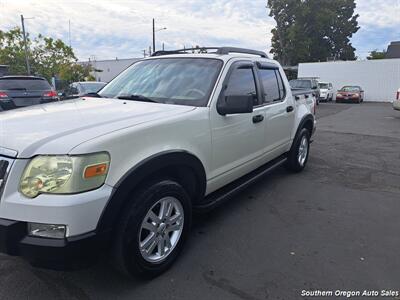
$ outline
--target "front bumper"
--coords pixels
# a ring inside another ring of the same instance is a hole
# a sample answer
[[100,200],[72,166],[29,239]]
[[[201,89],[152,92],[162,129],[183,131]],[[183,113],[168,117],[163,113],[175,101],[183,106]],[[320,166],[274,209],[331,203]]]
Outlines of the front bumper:
[[[32,265],[54,269],[75,269],[90,264],[107,244],[108,234],[98,231],[97,226],[105,207],[110,198],[113,188],[106,184],[96,190],[75,194],[58,195],[54,194],[42,194],[33,199],[28,199],[18,192],[20,175],[26,166],[27,160],[19,159],[10,159],[0,156],[0,160],[10,162],[4,175],[3,173],[0,194],[0,252],[12,255],[20,256],[29,261]],[[66,226],[66,237],[61,239],[40,237],[28,235],[28,222],[44,224],[58,224]]]
[[360,99],[359,97],[352,98],[354,97],[340,97],[338,98],[337,96],[336,101],[336,102],[343,103],[357,103],[361,100]]
[[68,270],[80,268],[91,264],[98,258],[98,254],[102,252],[108,243],[109,234],[101,233],[91,232],[77,236],[58,239],[27,236],[27,223],[23,222],[4,219],[0,219],[0,252],[15,256],[20,256],[27,260],[34,266],[60,270]]

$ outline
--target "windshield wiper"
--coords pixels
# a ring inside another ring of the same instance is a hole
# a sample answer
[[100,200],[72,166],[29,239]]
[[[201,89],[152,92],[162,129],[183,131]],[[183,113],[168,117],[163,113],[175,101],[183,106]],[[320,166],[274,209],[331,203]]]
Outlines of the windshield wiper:
[[91,93],[87,93],[82,96],[83,97],[91,97],[102,98],[102,96],[95,92],[89,92]]
[[142,95],[133,94],[131,95],[123,95],[116,97],[119,99],[128,100],[141,101],[145,102],[149,102],[160,103],[154,99],[148,98]]

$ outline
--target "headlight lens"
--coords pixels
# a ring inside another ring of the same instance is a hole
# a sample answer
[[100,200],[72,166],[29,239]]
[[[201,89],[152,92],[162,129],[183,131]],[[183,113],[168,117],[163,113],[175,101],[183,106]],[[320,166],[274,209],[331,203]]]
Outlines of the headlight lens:
[[94,154],[75,156],[38,156],[31,160],[25,169],[20,182],[20,192],[27,197],[33,198],[42,193],[65,194],[77,193],[94,189],[99,187],[104,184],[108,170],[110,161],[110,156],[106,153],[96,153]]

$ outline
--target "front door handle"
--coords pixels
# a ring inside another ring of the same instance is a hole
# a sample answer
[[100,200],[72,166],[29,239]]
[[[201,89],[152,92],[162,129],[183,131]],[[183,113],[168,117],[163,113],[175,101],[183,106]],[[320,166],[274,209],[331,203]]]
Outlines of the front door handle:
[[257,116],[253,116],[252,121],[253,119],[253,123],[258,123],[263,121],[264,120],[264,116],[262,115],[255,115]]
[[287,106],[286,110],[288,113],[293,111],[294,109],[294,107],[292,106]]

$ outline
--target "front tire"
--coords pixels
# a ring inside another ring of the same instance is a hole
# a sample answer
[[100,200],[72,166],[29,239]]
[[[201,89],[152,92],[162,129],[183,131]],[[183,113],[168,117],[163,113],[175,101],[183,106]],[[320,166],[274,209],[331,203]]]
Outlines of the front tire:
[[298,172],[302,171],[305,167],[307,163],[309,154],[310,144],[310,131],[306,128],[302,128],[297,136],[294,141],[288,155],[288,159],[286,165],[288,169],[294,172]]
[[183,248],[184,243],[189,235],[192,218],[192,207],[190,199],[188,195],[182,186],[176,182],[171,180],[162,180],[160,181],[154,181],[136,193],[132,194],[131,202],[124,211],[117,229],[117,236],[115,241],[113,254],[115,267],[124,273],[135,277],[144,278],[152,278],[159,275],[167,270],[171,266],[178,256]]

